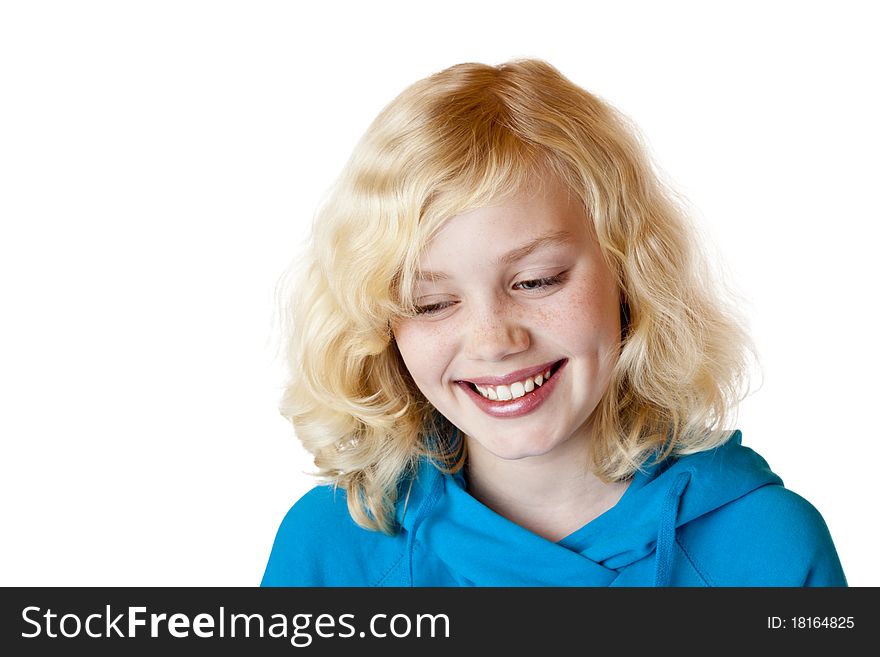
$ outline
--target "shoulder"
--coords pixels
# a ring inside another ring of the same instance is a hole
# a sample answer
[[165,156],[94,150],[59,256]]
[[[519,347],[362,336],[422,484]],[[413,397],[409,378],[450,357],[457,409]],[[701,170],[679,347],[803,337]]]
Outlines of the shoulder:
[[319,485],[314,487],[301,497],[289,510],[282,521],[280,531],[300,530],[312,525],[319,525],[329,527],[333,527],[338,531],[344,531],[348,521],[355,525],[348,512],[346,491],[327,485]]
[[349,513],[345,491],[328,485],[319,485],[310,490],[292,506],[283,519],[277,532],[262,581],[262,586],[368,586],[380,583],[383,568],[386,563],[393,564],[399,549],[400,538],[365,529],[354,522]]
[[845,586],[846,582],[833,541],[822,515],[808,500],[778,484],[769,484],[755,489],[687,525],[681,532],[681,546],[710,582],[723,586]]

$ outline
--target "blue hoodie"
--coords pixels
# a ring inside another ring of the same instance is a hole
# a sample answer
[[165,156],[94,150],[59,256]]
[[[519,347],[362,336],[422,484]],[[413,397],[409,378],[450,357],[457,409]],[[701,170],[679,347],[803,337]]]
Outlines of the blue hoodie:
[[737,430],[725,444],[712,450],[648,465],[635,476],[616,505],[556,544],[496,514],[468,493],[463,475],[445,475],[426,459],[421,463],[405,510],[401,500],[396,513],[401,529],[394,537],[361,528],[349,516],[344,492],[325,485],[315,487],[293,506],[280,525],[262,582],[264,586],[846,586],[846,580],[824,519],[809,502],[783,487],[782,481],[756,452],[741,445],[741,434]]

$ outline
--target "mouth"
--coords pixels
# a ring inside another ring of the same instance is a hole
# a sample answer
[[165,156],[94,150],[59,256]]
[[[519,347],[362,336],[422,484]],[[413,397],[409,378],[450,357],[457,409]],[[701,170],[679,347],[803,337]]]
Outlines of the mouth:
[[542,368],[542,369],[530,376],[523,376],[518,380],[505,384],[494,385],[486,383],[477,383],[470,381],[461,381],[474,391],[490,401],[507,401],[516,399],[532,393],[537,389],[543,386],[559,369],[566,360],[562,359]]
[[482,411],[489,415],[500,418],[510,418],[528,414],[540,407],[556,387],[567,359],[563,359],[543,367],[536,373],[508,383],[495,385],[462,380],[456,382]]

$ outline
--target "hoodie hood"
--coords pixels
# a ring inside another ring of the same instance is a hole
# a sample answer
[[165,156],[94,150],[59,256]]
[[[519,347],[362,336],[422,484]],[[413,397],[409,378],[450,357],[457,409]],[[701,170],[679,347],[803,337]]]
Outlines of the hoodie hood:
[[427,459],[422,460],[407,501],[399,503],[396,517],[406,533],[406,557],[410,585],[419,586],[421,581],[441,574],[462,586],[612,586],[624,568],[654,553],[654,585],[668,585],[677,531],[684,525],[763,486],[783,483],[761,456],[741,444],[742,434],[736,430],[727,442],[714,449],[647,465],[637,472],[618,504],[555,544],[499,515],[468,494],[463,474],[445,475]]

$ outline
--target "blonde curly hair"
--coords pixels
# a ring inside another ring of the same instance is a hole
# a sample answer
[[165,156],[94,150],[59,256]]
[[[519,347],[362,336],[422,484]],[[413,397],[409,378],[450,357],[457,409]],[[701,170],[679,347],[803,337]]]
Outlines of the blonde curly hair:
[[434,409],[411,380],[390,333],[394,320],[414,316],[413,291],[419,256],[446,220],[469,209],[487,205],[526,187],[541,172],[555,176],[581,201],[622,294],[621,314],[624,325],[620,353],[607,390],[593,416],[592,453],[594,471],[607,482],[628,478],[649,459],[701,451],[721,444],[732,434],[728,424],[748,385],[749,359],[755,352],[741,321],[723,299],[682,203],[658,175],[634,127],[608,104],[574,84],[545,61],[524,58],[495,66],[473,63],[455,65],[409,86],[374,119],[316,214],[307,248],[278,284],[288,376],[280,408],[313,458],[322,479],[346,490],[351,517],[362,527],[394,533],[394,512],[403,484],[421,457],[429,456],[452,472],[463,466],[467,454],[456,428]]

